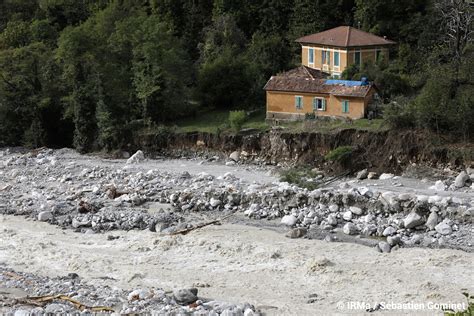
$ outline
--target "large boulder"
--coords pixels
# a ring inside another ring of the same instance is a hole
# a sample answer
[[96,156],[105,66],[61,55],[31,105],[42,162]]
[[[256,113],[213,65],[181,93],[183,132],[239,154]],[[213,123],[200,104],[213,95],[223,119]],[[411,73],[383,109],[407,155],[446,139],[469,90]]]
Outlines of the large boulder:
[[357,179],[362,180],[367,178],[368,174],[368,173],[367,169],[362,169],[364,170],[359,171],[356,176]]
[[442,235],[448,235],[452,233],[452,229],[450,225],[445,221],[444,221],[435,226],[436,233],[437,232]]
[[232,152],[229,156],[229,159],[233,160],[234,162],[238,162],[240,158],[240,153],[237,151]]
[[198,291],[195,287],[190,289],[184,289],[176,290],[173,292],[173,296],[176,302],[181,305],[188,305],[193,303],[197,301],[198,300],[198,296],[197,295]]
[[357,228],[354,224],[349,222],[350,223],[346,223],[343,228],[343,232],[348,235],[354,235],[358,233],[358,229]]
[[413,228],[418,226],[424,224],[424,221],[422,217],[417,213],[413,211],[404,219],[404,224],[405,228]]
[[144,160],[145,158],[144,153],[140,150],[139,150],[134,154],[127,160],[127,164],[131,164],[138,163]]
[[464,171],[462,171],[456,178],[454,184],[455,187],[457,188],[461,188],[465,186],[467,181],[470,179],[469,175]]
[[393,178],[394,176],[394,174],[386,173],[382,173],[379,178],[381,180],[388,180]]
[[294,226],[297,222],[297,218],[293,215],[286,215],[281,219],[281,223],[288,226]]
[[431,230],[433,230],[438,223],[438,217],[437,213],[433,211],[433,212],[429,213],[431,214],[429,215],[425,225]]
[[37,218],[39,222],[40,221],[46,221],[50,220],[53,216],[52,212],[48,211],[43,211],[39,213]]

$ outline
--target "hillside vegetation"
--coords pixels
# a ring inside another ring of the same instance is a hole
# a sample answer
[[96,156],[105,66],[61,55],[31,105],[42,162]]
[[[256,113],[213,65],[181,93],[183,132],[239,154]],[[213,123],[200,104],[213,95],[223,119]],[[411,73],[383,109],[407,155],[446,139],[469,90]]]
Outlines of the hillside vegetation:
[[[119,148],[128,142],[132,131],[164,125],[188,130],[193,127],[182,122],[199,122],[201,128],[206,128],[206,120],[193,118],[203,113],[222,113],[224,130],[229,128],[228,112],[239,110],[262,110],[265,104],[264,85],[270,76],[295,66],[300,62],[301,48],[293,41],[298,37],[341,25],[351,25],[398,42],[391,52],[391,62],[349,68],[344,74],[344,78],[355,79],[367,76],[376,83],[386,104],[385,119],[394,128],[429,128],[440,134],[447,133],[470,139],[474,133],[474,78],[473,7],[464,0],[409,0],[389,1],[367,0],[316,1],[304,0],[138,0],[2,0],[0,4],[0,146],[10,145],[45,146],[55,147],[72,146],[82,152],[94,150]],[[239,127],[265,129],[262,115],[260,123],[252,119],[239,123]]]

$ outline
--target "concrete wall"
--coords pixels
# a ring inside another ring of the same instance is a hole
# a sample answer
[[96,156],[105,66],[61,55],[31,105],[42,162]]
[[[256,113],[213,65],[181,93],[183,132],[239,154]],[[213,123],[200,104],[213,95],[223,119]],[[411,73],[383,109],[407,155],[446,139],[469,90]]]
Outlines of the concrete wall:
[[[353,119],[364,118],[367,105],[367,101],[363,98],[357,97],[339,97],[320,94],[296,93],[271,91],[267,91],[267,119],[288,119],[293,120],[299,118],[303,118],[306,113],[314,113],[318,116],[333,116],[348,117]],[[313,110],[313,97],[320,97],[326,99],[326,111]],[[303,109],[297,109],[295,105],[295,96],[303,96]],[[349,101],[349,113],[342,113],[342,101],[347,100]]]

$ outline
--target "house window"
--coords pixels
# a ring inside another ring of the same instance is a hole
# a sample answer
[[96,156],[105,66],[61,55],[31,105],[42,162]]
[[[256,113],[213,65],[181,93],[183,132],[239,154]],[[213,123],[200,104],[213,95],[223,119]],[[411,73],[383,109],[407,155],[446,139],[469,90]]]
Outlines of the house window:
[[320,98],[316,97],[314,98],[313,99],[313,110],[316,111],[325,111],[326,109],[326,100],[324,98]]
[[334,52],[334,66],[339,67],[339,52]]
[[308,58],[309,64],[314,64],[314,49],[312,48],[311,47],[308,51]]
[[303,97],[301,96],[295,96],[295,105],[296,109],[302,109],[303,107]]
[[381,55],[381,50],[376,50],[376,60],[377,62],[380,61]]
[[349,113],[349,101],[345,100],[343,101],[342,102],[342,113]]
[[329,65],[330,63],[330,51],[328,51],[322,50],[322,64],[326,64]]
[[361,52],[355,52],[354,59],[354,61],[356,65],[360,65],[361,63]]

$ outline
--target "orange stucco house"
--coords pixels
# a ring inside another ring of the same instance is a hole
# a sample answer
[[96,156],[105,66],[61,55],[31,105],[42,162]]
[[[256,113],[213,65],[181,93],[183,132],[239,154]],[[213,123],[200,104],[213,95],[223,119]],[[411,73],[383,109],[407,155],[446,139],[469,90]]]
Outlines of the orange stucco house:
[[302,66],[292,70],[271,77],[265,86],[267,103],[267,119],[274,120],[292,120],[303,119],[308,112],[320,116],[346,117],[357,119],[365,117],[368,106],[376,94],[376,90],[373,84],[366,80],[356,81],[338,80],[342,72],[349,66],[355,63],[360,65],[369,61],[375,62],[381,58],[388,61],[389,53],[389,46],[396,43],[383,38],[348,26],[343,26],[300,38],[296,41],[302,45]]

